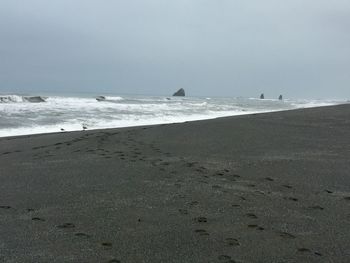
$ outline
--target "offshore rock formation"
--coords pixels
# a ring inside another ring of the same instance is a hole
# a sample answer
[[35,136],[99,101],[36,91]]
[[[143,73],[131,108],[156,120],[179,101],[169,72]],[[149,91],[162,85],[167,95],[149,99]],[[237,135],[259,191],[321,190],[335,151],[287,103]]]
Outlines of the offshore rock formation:
[[105,96],[97,96],[96,99],[98,101],[105,101],[106,100]]
[[23,97],[24,102],[25,101],[34,103],[45,102],[45,99],[43,97],[37,96],[31,96],[29,97]]
[[264,99],[264,94],[263,92],[260,96],[260,99]]
[[180,88],[182,89],[180,89],[176,92],[172,95],[174,96],[185,96],[185,92],[184,89]]

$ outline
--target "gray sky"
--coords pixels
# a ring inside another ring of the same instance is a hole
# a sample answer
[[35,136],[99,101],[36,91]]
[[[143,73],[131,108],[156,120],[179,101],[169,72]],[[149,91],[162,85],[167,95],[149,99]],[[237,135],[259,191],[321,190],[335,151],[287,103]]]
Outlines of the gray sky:
[[0,0],[0,92],[92,92],[101,93],[105,92],[159,95],[169,95],[179,88],[184,88],[190,96],[257,96],[263,91],[267,97],[276,97],[282,93],[285,97],[314,98],[350,98],[350,0],[178,0],[174,1],[152,0]]

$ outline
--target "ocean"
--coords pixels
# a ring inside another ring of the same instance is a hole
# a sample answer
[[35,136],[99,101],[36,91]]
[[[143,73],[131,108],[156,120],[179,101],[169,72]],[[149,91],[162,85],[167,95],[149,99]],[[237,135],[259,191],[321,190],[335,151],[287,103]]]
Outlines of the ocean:
[[110,96],[96,97],[83,95],[71,96],[23,96],[11,95],[0,95],[0,137],[81,130],[84,128],[89,130],[94,129],[111,128],[172,123],[176,123],[188,121],[218,118],[219,117],[287,110],[340,104],[348,102],[337,100],[283,100],[248,98],[221,98],[179,97],[145,96]]

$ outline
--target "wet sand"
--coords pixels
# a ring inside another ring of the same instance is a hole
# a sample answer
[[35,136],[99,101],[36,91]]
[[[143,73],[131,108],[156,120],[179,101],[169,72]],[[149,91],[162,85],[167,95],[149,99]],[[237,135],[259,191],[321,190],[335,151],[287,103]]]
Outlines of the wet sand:
[[178,124],[27,136],[0,139],[0,262],[202,262],[350,262],[350,105],[337,106],[223,118]]

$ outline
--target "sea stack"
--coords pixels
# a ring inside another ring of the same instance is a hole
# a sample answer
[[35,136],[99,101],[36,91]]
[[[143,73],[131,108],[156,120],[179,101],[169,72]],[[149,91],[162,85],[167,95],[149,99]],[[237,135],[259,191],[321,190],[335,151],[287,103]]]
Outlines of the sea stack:
[[264,99],[264,94],[263,92],[260,96],[260,99]]
[[180,88],[182,89],[180,89],[176,92],[172,95],[174,96],[185,96],[185,92],[184,89]]
[[282,95],[280,95],[278,99],[281,100],[283,99]]

